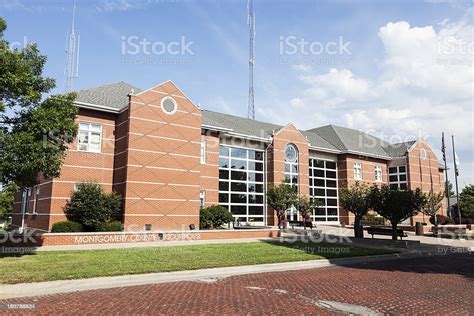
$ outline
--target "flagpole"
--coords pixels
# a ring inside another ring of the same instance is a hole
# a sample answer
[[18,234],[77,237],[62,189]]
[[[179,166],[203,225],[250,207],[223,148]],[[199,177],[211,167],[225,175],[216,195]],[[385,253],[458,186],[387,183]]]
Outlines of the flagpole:
[[449,189],[448,182],[449,184],[448,176],[448,172],[446,154],[446,149],[445,145],[444,132],[442,134],[442,146],[441,150],[442,150],[444,164],[445,170],[445,195],[447,199],[447,214],[450,219],[451,217],[450,199],[449,194]]
[[452,134],[452,141],[453,153],[453,157],[455,176],[456,193],[457,207],[459,220],[459,224],[461,224],[461,214],[459,202],[458,182],[458,171],[457,156],[455,150],[454,141],[454,137]]

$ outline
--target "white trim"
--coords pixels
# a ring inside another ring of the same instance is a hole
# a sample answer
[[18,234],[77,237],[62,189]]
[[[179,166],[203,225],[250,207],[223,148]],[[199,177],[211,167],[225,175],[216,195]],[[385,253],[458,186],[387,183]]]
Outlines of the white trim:
[[[122,110],[121,109],[109,107],[101,105],[83,102],[78,101],[74,101],[73,104],[74,105],[78,107],[87,109],[94,110],[111,113],[118,113]],[[124,107],[127,108],[128,106]]]
[[[178,109],[178,105],[176,101],[173,97],[166,95],[168,96],[163,97],[160,102],[160,106],[162,111],[167,115],[171,115],[175,114]],[[171,100],[174,106],[174,108],[172,111],[168,112],[164,107],[164,102],[167,100]]]

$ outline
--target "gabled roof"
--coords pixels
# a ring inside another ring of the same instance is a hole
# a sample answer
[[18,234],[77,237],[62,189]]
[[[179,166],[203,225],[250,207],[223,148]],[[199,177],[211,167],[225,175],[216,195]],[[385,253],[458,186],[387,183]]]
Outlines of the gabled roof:
[[129,101],[128,96],[130,94],[137,93],[142,90],[122,81],[110,84],[78,91],[77,93],[77,97],[75,101],[76,104],[90,105],[94,105],[107,108],[114,109],[118,111],[128,106]]
[[358,130],[334,125],[327,125],[321,127],[308,130],[308,132],[314,133],[320,136],[328,142],[336,147],[342,152],[358,154],[364,154],[390,160],[390,157],[382,147],[390,145],[381,139]]
[[408,151],[416,142],[416,140],[405,142],[393,144],[388,144],[382,148],[387,152],[387,153],[390,157],[395,158],[404,157]]
[[[328,125],[304,131],[299,130],[309,142],[311,147],[320,150],[329,152],[358,154],[387,159],[403,157],[415,141],[396,144],[391,144],[361,131],[334,125]],[[126,108],[129,102],[128,94],[138,94],[143,90],[123,81],[115,83],[78,91],[75,104],[81,107],[117,113]],[[284,126],[265,122],[253,120],[237,116],[202,109],[202,122],[203,128],[215,128],[235,134],[257,138],[270,139],[273,134],[281,130]]]

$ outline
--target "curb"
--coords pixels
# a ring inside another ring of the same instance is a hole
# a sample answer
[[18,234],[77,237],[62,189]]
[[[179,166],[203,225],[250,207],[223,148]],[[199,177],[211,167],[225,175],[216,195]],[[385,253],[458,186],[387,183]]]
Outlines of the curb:
[[74,280],[64,280],[6,285],[0,285],[0,299],[4,299],[48,295],[73,292],[143,285],[187,281],[192,281],[212,283],[224,278],[235,276],[259,273],[312,269],[351,264],[382,261],[398,259],[405,259],[417,257],[434,255],[430,253],[420,253],[400,254],[392,254],[356,257],[333,259],[326,259],[278,263],[216,268],[170,272],[166,272],[142,274],[105,277],[99,277]]

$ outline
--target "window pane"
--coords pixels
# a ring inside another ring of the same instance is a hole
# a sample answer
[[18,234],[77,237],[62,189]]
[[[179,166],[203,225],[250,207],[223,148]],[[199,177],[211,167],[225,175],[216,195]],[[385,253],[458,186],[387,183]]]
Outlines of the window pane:
[[219,153],[220,156],[227,157],[229,156],[229,149],[228,147],[220,146]]
[[326,177],[329,178],[335,179],[336,177],[336,172],[334,171],[326,171]]
[[318,168],[324,168],[324,161],[322,160],[314,160],[314,166]]
[[229,184],[228,182],[224,182],[220,181],[219,184],[219,190],[222,191],[228,191],[229,189]]
[[326,162],[326,167],[327,169],[331,169],[335,170],[336,168],[336,164],[335,162],[327,161]]
[[259,193],[263,193],[263,184],[256,184],[256,192]]
[[314,179],[314,186],[319,187],[324,187],[325,185],[325,181],[322,179]]
[[247,191],[247,187],[245,183],[240,183],[232,182],[231,185],[231,189],[232,191],[245,192]]
[[234,215],[246,215],[246,206],[231,206],[231,213]]
[[90,126],[90,130],[93,131],[98,132],[96,131],[100,132],[101,128],[101,126],[97,124],[91,124]]
[[400,185],[400,189],[403,190],[407,190],[407,184],[405,183],[401,183]]
[[390,184],[390,188],[393,189],[393,190],[398,188],[398,184]]
[[390,166],[389,171],[390,174],[397,173],[397,167],[391,167]]
[[219,167],[222,168],[228,168],[229,166],[229,159],[225,158],[220,158],[219,163]]
[[314,210],[314,214],[317,215],[325,215],[325,209],[323,208],[317,208]]
[[314,176],[317,177],[324,177],[324,170],[315,169],[314,172]]
[[263,204],[263,195],[259,195],[249,194],[248,197],[248,202],[251,204]]
[[228,203],[229,201],[229,195],[226,193],[219,193],[219,203]]
[[236,169],[245,170],[246,168],[246,162],[247,161],[243,160],[232,159],[231,162],[231,167],[232,169]]
[[242,194],[231,194],[231,202],[234,203],[240,203],[244,204],[247,203],[246,195]]
[[399,175],[400,182],[401,181],[406,181],[407,179],[407,177],[404,173],[403,175]]
[[245,181],[247,176],[246,172],[236,171],[232,171],[231,174],[231,178],[232,180],[236,180]]
[[327,205],[330,206],[337,206],[337,199],[327,199]]
[[337,208],[327,208],[327,214],[330,215],[337,215]]
[[325,190],[323,189],[315,189],[315,196],[325,196]]
[[392,182],[397,182],[398,180],[398,176],[396,175],[390,175],[389,177],[389,181]]
[[[263,213],[263,206],[249,206],[249,215],[263,215],[264,211]],[[263,220],[262,218],[261,220]]]
[[231,157],[240,158],[247,158],[247,151],[246,149],[236,148],[231,148]]
[[399,166],[399,172],[402,173],[406,172],[406,167],[404,166]]
[[229,179],[229,171],[225,170],[219,170],[219,178],[222,179]]
[[333,190],[329,189],[327,191],[327,196],[336,197],[337,195],[337,190]]
[[333,188],[337,187],[336,181],[332,180],[326,180],[326,183],[327,187],[333,187]]

